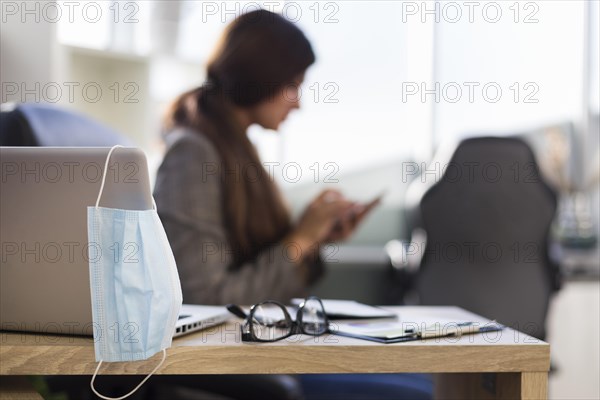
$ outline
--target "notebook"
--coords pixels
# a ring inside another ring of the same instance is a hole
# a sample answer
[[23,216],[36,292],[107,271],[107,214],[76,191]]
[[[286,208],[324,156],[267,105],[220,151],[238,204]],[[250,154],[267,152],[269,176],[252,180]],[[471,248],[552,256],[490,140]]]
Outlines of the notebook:
[[497,331],[504,329],[504,326],[494,321],[485,322],[457,321],[443,320],[439,319],[434,322],[432,321],[418,323],[396,322],[398,321],[358,322],[336,322],[330,323],[329,329],[330,333],[338,335],[373,341],[383,343],[394,343],[435,338],[458,336],[469,334]]
[[[360,303],[355,301],[344,300],[324,299],[326,300],[321,300],[328,318],[333,320],[344,319],[368,319],[391,318],[396,319],[397,317],[396,313],[381,308]],[[299,306],[305,299],[295,298],[290,301],[294,306]]]

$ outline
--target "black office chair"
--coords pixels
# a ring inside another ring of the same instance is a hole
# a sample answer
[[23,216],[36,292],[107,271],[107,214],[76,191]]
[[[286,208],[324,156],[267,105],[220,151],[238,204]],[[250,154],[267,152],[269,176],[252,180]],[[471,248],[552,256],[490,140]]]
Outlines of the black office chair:
[[53,105],[42,103],[25,103],[21,104],[7,103],[0,107],[0,146],[59,146],[110,147],[117,144],[126,145],[132,144],[128,139],[110,128],[82,114]]
[[418,179],[409,187],[407,217],[412,229],[423,229],[426,237],[424,248],[420,249],[421,260],[415,275],[415,289],[421,305],[456,305],[507,325],[541,339],[545,338],[545,323],[550,297],[560,286],[559,268],[551,262],[548,255],[548,235],[555,213],[557,200],[554,192],[540,177],[532,151],[524,141],[516,138],[481,137],[464,140],[456,148],[450,158],[442,156],[437,160],[437,165],[428,167],[429,173],[436,168],[442,173],[431,183]]

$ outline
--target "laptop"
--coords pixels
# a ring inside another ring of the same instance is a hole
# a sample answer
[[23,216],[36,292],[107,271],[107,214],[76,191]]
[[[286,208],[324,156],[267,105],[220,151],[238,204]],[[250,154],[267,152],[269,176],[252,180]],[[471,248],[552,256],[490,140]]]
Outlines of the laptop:
[[[0,147],[0,330],[91,336],[93,332],[88,256],[87,225],[87,207],[95,204],[100,187],[104,165],[109,148],[47,147]],[[108,168],[107,177],[100,205],[105,207],[140,210],[153,208],[146,156],[140,149],[128,147],[113,151]],[[174,334],[178,336],[223,323],[230,317],[226,307],[194,305],[183,305]]]

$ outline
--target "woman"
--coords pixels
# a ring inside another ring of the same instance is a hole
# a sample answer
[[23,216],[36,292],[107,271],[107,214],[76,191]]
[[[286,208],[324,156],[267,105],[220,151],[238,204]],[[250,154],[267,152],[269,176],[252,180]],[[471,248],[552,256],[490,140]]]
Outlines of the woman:
[[[351,203],[333,189],[323,192],[310,204],[298,222],[294,224],[276,186],[263,167],[256,151],[247,136],[247,128],[254,123],[275,131],[292,110],[299,108],[299,88],[306,70],[315,60],[311,45],[299,29],[279,15],[262,10],[242,15],[229,25],[207,67],[207,81],[202,87],[189,91],[178,98],[167,115],[166,125],[168,149],[157,176],[155,195],[158,211],[170,241],[180,274],[184,303],[219,304],[233,303],[249,305],[269,299],[287,302],[293,297],[303,297],[308,286],[320,277],[323,269],[318,254],[320,244],[347,238],[375,203],[368,206]],[[356,394],[375,398],[374,393],[389,395],[408,394],[407,398],[419,398],[420,391],[404,391],[404,381],[395,376],[385,380],[391,389],[369,377],[352,376],[339,380],[319,375],[302,377],[302,389],[291,376],[237,376],[233,386],[231,377],[186,380],[171,378],[166,381],[211,390],[237,398],[301,398],[303,393],[323,393],[343,395]],[[339,393],[340,386],[347,390]]]
[[292,110],[299,108],[299,88],[306,70],[315,60],[311,45],[299,29],[281,16],[263,10],[244,14],[230,24],[208,65],[206,84],[179,97],[167,115],[166,124],[168,149],[157,176],[155,197],[159,213],[175,255],[181,279],[184,302],[194,304],[253,304],[267,299],[284,301],[305,295],[305,289],[323,273],[318,254],[319,246],[327,241],[346,239],[368,210],[346,200],[336,191],[325,191],[311,203],[297,224],[292,224],[289,213],[274,183],[262,164],[246,133],[249,125],[256,124],[275,131]]

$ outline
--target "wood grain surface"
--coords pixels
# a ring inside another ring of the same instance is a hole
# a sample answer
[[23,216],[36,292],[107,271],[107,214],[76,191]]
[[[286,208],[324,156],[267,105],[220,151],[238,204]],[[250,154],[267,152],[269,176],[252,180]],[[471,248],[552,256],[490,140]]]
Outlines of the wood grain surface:
[[[163,374],[333,373],[450,372],[454,373],[477,372],[515,372],[548,373],[551,352],[548,344],[508,328],[502,331],[451,338],[432,339],[393,344],[382,344],[333,335],[324,335],[316,338],[300,335],[275,343],[242,343],[239,329],[241,320],[233,319],[226,324],[178,338],[168,350],[166,362],[157,373]],[[0,332],[0,375],[53,375],[92,374],[96,366],[92,338],[67,336]],[[393,307],[403,321],[417,321],[424,316],[444,320],[485,322],[487,320],[455,307]],[[147,361],[103,364],[100,374],[147,374],[162,357],[158,354]]]

